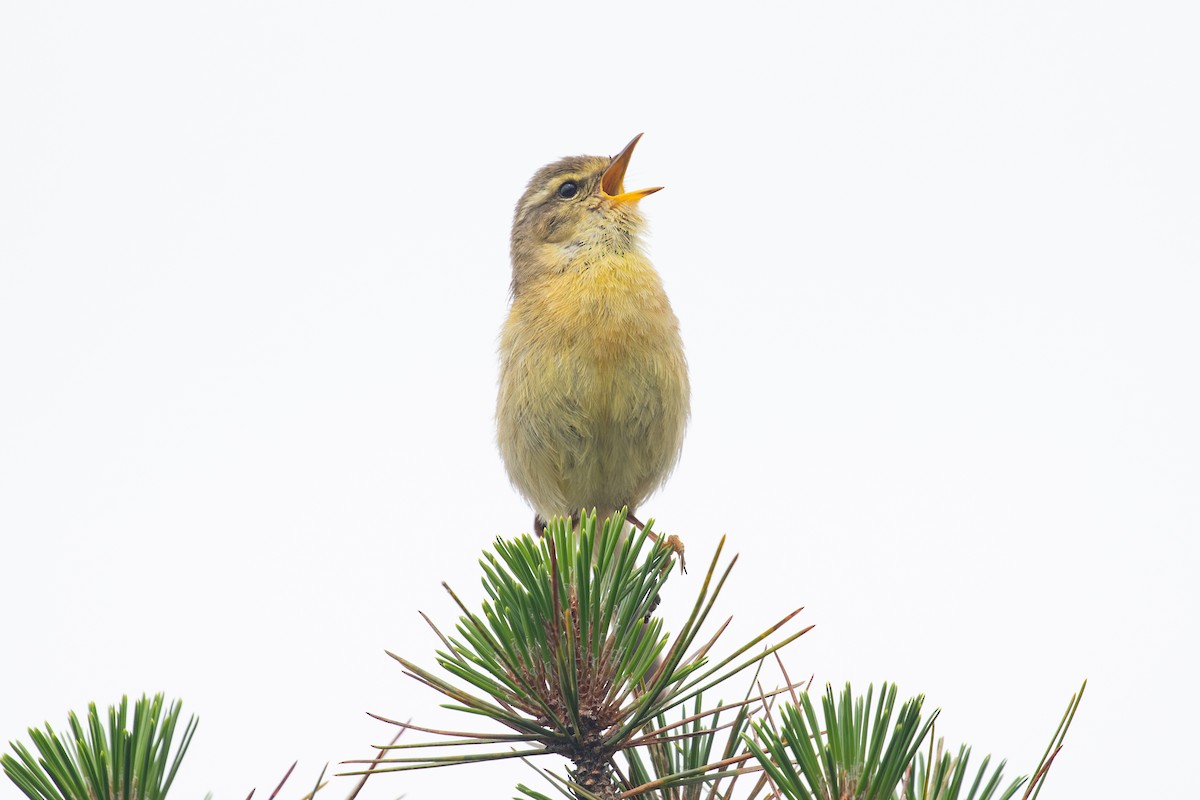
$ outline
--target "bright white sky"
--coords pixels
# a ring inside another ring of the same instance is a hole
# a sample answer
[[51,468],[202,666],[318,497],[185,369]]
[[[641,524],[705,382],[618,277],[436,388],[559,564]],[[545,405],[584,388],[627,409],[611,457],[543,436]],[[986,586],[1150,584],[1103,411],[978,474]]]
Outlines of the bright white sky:
[[[242,2],[6,4],[0,16],[0,603],[4,612],[0,741],[123,693],[164,690],[202,720],[174,797],[238,800],[301,759],[290,797],[303,793],[326,761],[362,757],[391,733],[363,712],[462,726],[383,653],[386,647],[430,666],[435,642],[416,609],[451,628],[456,615],[439,581],[479,598],[477,555],[494,537],[529,530],[530,511],[508,484],[492,439],[497,334],[506,311],[510,210],[532,172],[564,154],[613,152],[644,130],[628,182],[668,188],[643,203],[652,226],[649,247],[680,317],[692,371],[695,409],[682,461],[671,482],[643,510],[686,540],[694,573],[671,583],[664,610],[680,615],[722,533],[742,556],[724,599],[731,647],[799,604],[817,628],[789,650],[788,669],[823,682],[894,680],[944,710],[937,732],[1031,771],[1078,682],[1091,679],[1085,702],[1043,797],[1170,796],[1194,754],[1198,527],[1200,216],[1199,13],[1191,3],[895,3],[738,5],[736,13],[632,4],[454,4]],[[532,773],[512,764],[375,778],[364,797],[506,796]]]

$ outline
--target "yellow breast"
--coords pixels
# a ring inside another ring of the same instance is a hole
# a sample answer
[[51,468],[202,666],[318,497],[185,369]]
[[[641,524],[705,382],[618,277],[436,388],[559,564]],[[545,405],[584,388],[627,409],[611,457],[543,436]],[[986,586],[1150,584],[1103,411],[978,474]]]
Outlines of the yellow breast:
[[649,262],[634,252],[591,263],[587,268],[554,275],[525,288],[514,302],[502,336],[500,397],[497,416],[500,447],[512,479],[534,503],[540,514],[564,514],[595,506],[607,511],[638,503],[664,479],[677,458],[688,411],[687,372],[677,322],[658,277]]

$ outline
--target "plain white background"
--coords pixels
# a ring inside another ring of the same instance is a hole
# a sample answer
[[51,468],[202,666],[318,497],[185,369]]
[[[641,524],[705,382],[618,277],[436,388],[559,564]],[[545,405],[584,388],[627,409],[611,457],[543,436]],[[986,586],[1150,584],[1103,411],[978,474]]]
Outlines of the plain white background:
[[[507,482],[492,439],[497,334],[506,311],[511,207],[536,168],[565,154],[614,152],[644,130],[627,182],[668,188],[645,201],[651,253],[680,317],[693,375],[694,414],[680,468],[644,511],[687,542],[694,572],[670,584],[664,610],[675,624],[721,534],[742,557],[724,596],[731,647],[799,604],[816,628],[787,651],[790,672],[834,683],[891,680],[943,710],[937,733],[1030,772],[1081,679],[1090,689],[1043,797],[1173,796],[1194,753],[1200,423],[1198,14],[1190,3],[865,3],[711,6],[481,4],[144,2],[7,4],[0,16],[0,600],[0,741],[25,738],[25,728],[130,693],[166,691],[202,720],[173,797],[227,800],[270,789],[294,758],[301,763],[287,797],[302,795],[325,762],[362,757],[391,733],[363,712],[462,726],[384,654],[385,647],[432,666],[435,641],[416,609],[451,628],[456,614],[439,581],[479,599],[477,556],[495,537],[529,530],[529,511]],[[374,778],[366,797],[509,796],[532,772],[510,764]]]

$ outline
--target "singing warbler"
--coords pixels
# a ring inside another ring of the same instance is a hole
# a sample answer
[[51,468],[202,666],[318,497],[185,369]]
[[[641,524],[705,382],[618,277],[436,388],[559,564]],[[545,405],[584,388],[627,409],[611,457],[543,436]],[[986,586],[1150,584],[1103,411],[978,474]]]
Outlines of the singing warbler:
[[498,443],[509,477],[534,508],[537,533],[551,516],[573,516],[596,508],[602,519],[628,505],[631,514],[667,477],[678,459],[689,413],[689,381],[679,327],[657,272],[641,250],[639,233],[644,223],[638,201],[663,187],[626,192],[622,183],[639,134],[616,157],[582,156],[564,158],[540,169],[532,178],[516,206],[511,236],[512,302],[500,343],[501,370],[497,413]]

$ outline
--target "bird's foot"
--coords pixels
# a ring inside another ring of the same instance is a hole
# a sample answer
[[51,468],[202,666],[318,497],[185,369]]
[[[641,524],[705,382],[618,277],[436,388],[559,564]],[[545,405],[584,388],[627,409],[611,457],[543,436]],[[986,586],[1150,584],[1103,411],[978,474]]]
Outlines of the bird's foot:
[[664,540],[655,536],[655,540],[660,546],[670,548],[678,557],[681,574],[686,574],[685,547],[680,537],[676,535],[667,535]]
[[[685,547],[679,536],[675,535],[664,536],[651,531],[646,534],[651,540],[663,547],[669,547],[678,556],[681,573],[686,575]],[[627,513],[626,518],[633,525],[640,530],[645,530],[645,524],[631,513]]]
[[679,558],[679,575],[686,575],[688,572],[688,562],[683,556],[684,547],[682,539],[672,533],[664,540],[656,538],[654,541],[658,542],[660,547],[670,547]]
[[654,612],[661,604],[661,597],[657,592],[644,616],[644,623],[648,625]]

